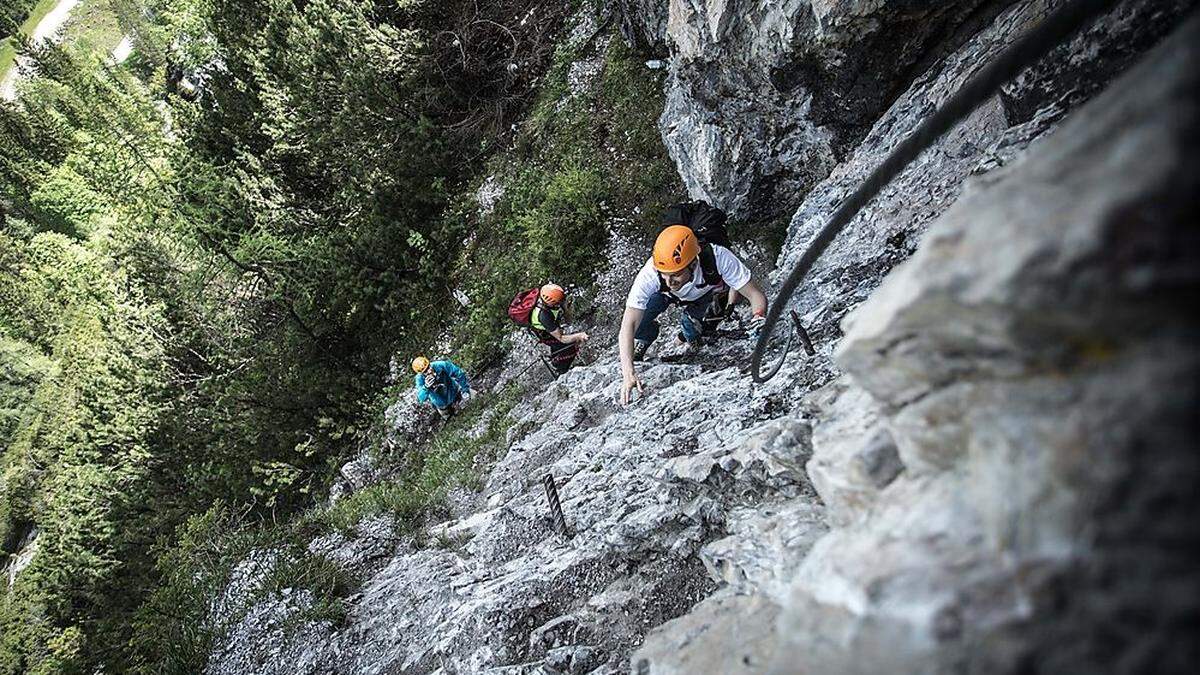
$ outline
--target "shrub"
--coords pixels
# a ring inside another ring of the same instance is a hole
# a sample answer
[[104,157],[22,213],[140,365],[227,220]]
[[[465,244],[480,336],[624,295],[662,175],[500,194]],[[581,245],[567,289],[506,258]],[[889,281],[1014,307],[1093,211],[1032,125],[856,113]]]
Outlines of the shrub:
[[192,517],[178,529],[176,540],[159,542],[157,568],[162,581],[135,618],[135,637],[132,643],[135,673],[201,673],[214,644],[259,601],[286,588],[311,590],[317,602],[292,619],[297,622],[323,619],[338,622],[344,618],[343,598],[347,595],[352,579],[332,562],[307,550],[300,532],[292,526],[248,523],[244,514],[219,501],[204,513]]

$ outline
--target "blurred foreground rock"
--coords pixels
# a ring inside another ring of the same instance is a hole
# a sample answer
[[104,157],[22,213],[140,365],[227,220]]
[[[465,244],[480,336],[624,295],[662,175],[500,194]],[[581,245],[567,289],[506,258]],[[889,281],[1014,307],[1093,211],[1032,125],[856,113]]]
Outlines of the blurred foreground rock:
[[[768,652],[753,650],[751,662],[768,661],[770,673],[1100,673],[1191,673],[1200,653],[1191,635],[1200,607],[1200,573],[1194,552],[1200,542],[1200,458],[1196,446],[1200,326],[1188,302],[1200,287],[1200,235],[1195,226],[1200,174],[1200,25],[1196,20],[1022,158],[971,183],[961,199],[933,224],[914,257],[891,274],[875,294],[849,317],[836,360],[849,376],[815,395],[825,407],[816,424],[810,472],[836,527],[811,548],[786,595],[777,599],[774,639],[754,631]],[[706,639],[663,650],[692,627],[690,614],[653,632],[634,660],[653,673],[684,672],[681,665],[725,657],[727,642],[762,614],[761,601],[746,600],[705,624]],[[872,481],[870,467],[884,437],[893,438],[901,470],[890,482]]]

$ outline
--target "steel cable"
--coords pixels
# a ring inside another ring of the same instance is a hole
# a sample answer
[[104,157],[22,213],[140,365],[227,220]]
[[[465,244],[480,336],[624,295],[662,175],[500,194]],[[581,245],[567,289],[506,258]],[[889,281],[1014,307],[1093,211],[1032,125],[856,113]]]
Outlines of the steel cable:
[[751,358],[751,376],[755,382],[765,382],[777,374],[787,357],[787,349],[768,373],[762,374],[762,359],[768,342],[788,303],[819,257],[842,229],[894,178],[924,151],[992,96],[1007,82],[1062,44],[1090,22],[1111,10],[1120,0],[1073,0],[1048,17],[1031,31],[1013,43],[966,83],[947,101],[893,149],[889,155],[837,209],[811,242],[782,285],[777,298],[771,305]]

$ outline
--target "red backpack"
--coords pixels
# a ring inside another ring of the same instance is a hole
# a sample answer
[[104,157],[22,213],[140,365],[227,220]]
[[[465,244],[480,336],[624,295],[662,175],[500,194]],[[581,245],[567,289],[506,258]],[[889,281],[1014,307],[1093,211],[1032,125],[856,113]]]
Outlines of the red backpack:
[[540,286],[530,289],[518,292],[514,297],[510,304],[507,312],[510,319],[517,324],[524,327],[529,327],[531,324],[531,314],[536,305],[540,295]]

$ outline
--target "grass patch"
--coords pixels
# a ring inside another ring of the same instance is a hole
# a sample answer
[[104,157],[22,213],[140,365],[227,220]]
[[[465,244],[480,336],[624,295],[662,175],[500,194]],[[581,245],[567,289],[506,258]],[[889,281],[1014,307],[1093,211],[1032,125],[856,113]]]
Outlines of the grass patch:
[[82,0],[75,8],[63,29],[63,43],[82,55],[94,54],[106,59],[124,36],[124,32],[119,24],[118,17],[108,0]]
[[215,644],[258,603],[287,589],[311,591],[315,602],[288,618],[287,626],[298,626],[305,621],[324,620],[340,623],[345,617],[345,601],[355,581],[334,563],[305,549],[305,534],[294,525],[250,524],[242,514],[219,502],[205,513],[191,518],[179,530],[174,544],[161,543],[158,567],[163,582],[138,612],[133,648],[136,673],[201,673]]
[[22,23],[19,30],[23,35],[32,35],[38,25],[58,4],[60,0],[39,0]]
[[[72,11],[62,30],[62,42],[78,53],[87,54],[98,54],[103,58],[110,54],[124,36],[116,14],[107,0],[82,0]],[[59,0],[40,0],[19,28],[20,33],[27,36],[32,35],[37,26],[57,4]],[[6,78],[16,59],[16,46],[12,37],[0,39],[0,83]]]
[[[32,35],[38,24],[57,5],[59,0],[40,0],[33,7],[28,15],[22,22],[18,29],[21,34],[27,36]],[[11,37],[5,37],[0,43],[0,82],[7,77],[9,70],[14,65],[16,54],[16,45]]]
[[[477,491],[482,489],[484,472],[504,448],[505,436],[510,424],[509,413],[520,399],[521,391],[515,382],[489,399],[483,393],[477,394],[471,409],[449,421],[423,450],[417,452],[411,465],[406,467],[402,478],[368,487],[342,499],[330,507],[313,512],[307,518],[309,523],[347,533],[364,519],[375,515],[390,514],[396,517],[398,530],[412,531],[419,527],[427,515],[443,504],[449,491],[458,486]],[[491,415],[481,433],[474,433],[485,412]]]
[[12,43],[11,38],[5,38],[0,41],[0,82],[7,78],[8,73],[10,69],[14,64],[16,51]]

